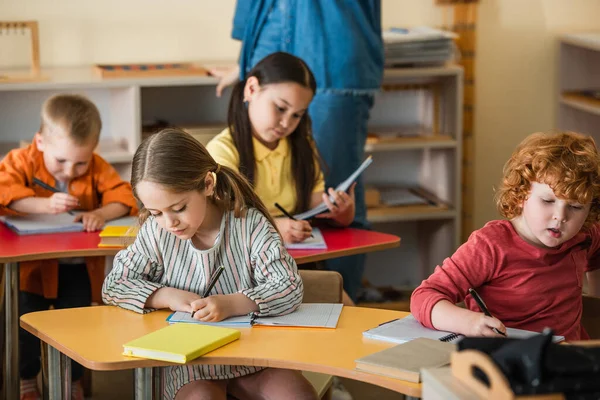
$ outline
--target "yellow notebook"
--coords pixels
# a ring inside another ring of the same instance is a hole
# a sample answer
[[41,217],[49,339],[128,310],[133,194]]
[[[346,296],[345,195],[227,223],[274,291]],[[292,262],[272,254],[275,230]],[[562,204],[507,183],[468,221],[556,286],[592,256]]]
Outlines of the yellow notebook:
[[138,229],[133,226],[106,226],[99,234],[101,240],[98,246],[101,247],[126,247],[134,242],[137,235]]
[[185,363],[240,338],[241,332],[234,329],[211,326],[191,324],[173,324],[131,341],[123,345],[124,349],[123,355],[179,363]]

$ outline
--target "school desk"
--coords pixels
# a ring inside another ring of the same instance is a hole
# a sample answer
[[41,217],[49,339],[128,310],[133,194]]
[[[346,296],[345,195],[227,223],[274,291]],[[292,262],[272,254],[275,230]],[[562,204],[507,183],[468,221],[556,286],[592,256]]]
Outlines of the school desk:
[[[363,339],[362,332],[385,322],[409,315],[405,312],[357,307],[344,307],[336,329],[265,327],[242,328],[240,339],[195,360],[189,364],[210,364],[249,365],[310,371],[349,378],[381,386],[411,396],[421,396],[421,384],[355,371],[355,359],[394,346],[392,343]],[[63,392],[63,385],[69,389],[70,362],[66,362],[70,358],[90,369],[100,371],[135,369],[136,398],[150,398],[159,376],[152,368],[171,364],[166,362],[122,356],[124,343],[168,325],[166,319],[170,311],[162,310],[143,315],[112,306],[93,307],[53,310],[30,313],[21,317],[21,326],[42,340],[48,347],[48,366],[50,399],[58,399]]]
[[[113,256],[121,249],[117,248],[98,248],[100,240],[97,232],[93,233],[78,232],[36,235],[18,235],[0,222],[0,264],[5,264],[4,272],[5,284],[5,299],[4,306],[6,326],[5,349],[5,379],[4,390],[6,399],[18,399],[19,387],[18,364],[18,296],[19,280],[18,263],[25,261],[73,257],[106,256]],[[298,264],[313,262],[333,258],[382,250],[399,246],[400,238],[394,235],[351,228],[336,229],[332,228],[322,228],[322,233],[329,248],[317,250],[291,250],[290,253]]]

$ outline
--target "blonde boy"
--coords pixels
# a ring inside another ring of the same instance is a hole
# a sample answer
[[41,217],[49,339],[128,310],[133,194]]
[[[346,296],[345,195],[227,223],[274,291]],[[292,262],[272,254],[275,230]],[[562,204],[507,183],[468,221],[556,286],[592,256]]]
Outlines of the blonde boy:
[[[137,212],[136,206],[130,184],[122,180],[114,168],[94,152],[99,140],[101,121],[98,109],[89,99],[78,95],[62,94],[51,97],[44,103],[41,114],[42,123],[31,144],[25,148],[13,150],[0,163],[0,215],[27,214],[53,214],[75,210],[82,211],[73,219],[82,221],[85,231],[100,230],[106,221]],[[53,304],[56,309],[90,305],[91,300],[100,301],[101,286],[104,278],[104,260],[101,256],[84,259],[67,259],[26,262],[20,263],[20,314],[47,309]],[[20,329],[20,353],[21,399],[39,399],[40,395],[35,385],[35,379],[40,369],[40,344],[34,336]],[[74,382],[73,398],[84,398],[78,381],[82,372],[81,366],[74,364],[72,374]],[[56,193],[34,183],[34,178],[61,191]]]

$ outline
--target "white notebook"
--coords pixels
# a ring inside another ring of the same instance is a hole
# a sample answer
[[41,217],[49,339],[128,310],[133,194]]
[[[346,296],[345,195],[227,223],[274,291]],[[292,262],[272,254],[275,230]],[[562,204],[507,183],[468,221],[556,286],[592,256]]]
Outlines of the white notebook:
[[[347,191],[353,183],[357,180],[359,176],[373,161],[372,156],[369,156],[347,179],[338,185],[335,189],[335,191]],[[312,209],[302,213],[294,215],[294,218],[298,220],[304,220],[309,219],[315,216],[323,213],[327,211],[328,209],[325,203],[323,202],[318,205]],[[330,200],[333,201],[333,199],[330,195]]]
[[203,322],[192,318],[190,313],[178,311],[171,314],[166,320],[170,323],[193,323],[216,326],[233,327],[250,327],[254,325],[272,326],[336,328],[343,306],[342,304],[326,303],[312,303],[306,304],[302,303],[297,310],[289,314],[271,317],[255,317],[248,315],[232,317],[219,322]]
[[[84,230],[82,222],[74,222],[75,217],[79,212],[75,212],[75,216],[67,213],[53,214],[30,214],[22,216],[6,216],[0,217],[0,220],[19,235],[44,234],[51,233],[74,232],[81,232]],[[129,217],[120,218],[107,222],[104,226],[119,226],[123,225],[128,226],[134,226],[137,222],[137,217]]]
[[308,238],[302,242],[296,243],[286,243],[285,246],[288,249],[327,249],[327,245],[321,232],[319,228],[312,228],[312,233],[313,237]]
[[[390,321],[362,333],[364,337],[371,339],[386,341],[401,344],[417,338],[426,338],[438,340],[446,342],[453,342],[461,339],[463,335],[445,331],[441,331],[427,328],[422,325],[411,315],[404,318]],[[512,328],[507,328],[507,337],[512,338],[525,339],[539,333],[530,331]],[[559,342],[564,340],[564,336],[553,336],[553,342]]]

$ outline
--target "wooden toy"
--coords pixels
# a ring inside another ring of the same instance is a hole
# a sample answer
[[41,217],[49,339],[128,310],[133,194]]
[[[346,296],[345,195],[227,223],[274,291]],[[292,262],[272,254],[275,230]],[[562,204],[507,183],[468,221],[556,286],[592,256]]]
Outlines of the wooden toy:
[[155,77],[208,75],[208,71],[204,68],[198,65],[191,63],[160,63],[156,64],[150,63],[142,64],[106,64],[94,66],[96,72],[103,78],[136,78]]

